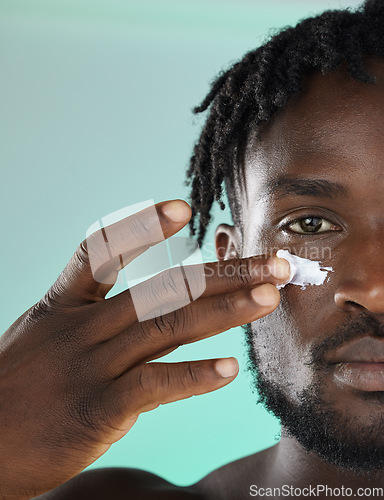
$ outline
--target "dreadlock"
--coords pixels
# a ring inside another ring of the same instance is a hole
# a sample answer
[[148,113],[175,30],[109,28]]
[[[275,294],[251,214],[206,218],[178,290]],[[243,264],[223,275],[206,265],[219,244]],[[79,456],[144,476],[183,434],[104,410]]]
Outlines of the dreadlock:
[[210,108],[204,127],[194,149],[187,174],[187,183],[191,185],[191,197],[192,217],[190,223],[191,235],[197,235],[197,241],[201,245],[210,221],[212,204],[216,201],[224,209],[222,184],[224,182],[234,222],[239,213],[233,190],[233,183],[238,167],[239,154],[246,142],[247,134],[251,129],[257,131],[262,123],[268,121],[276,111],[284,107],[289,98],[301,90],[303,76],[317,70],[325,74],[331,72],[343,61],[347,62],[350,75],[357,80],[373,84],[376,78],[364,72],[362,57],[366,55],[376,55],[384,57],[384,0],[366,0],[358,9],[328,10],[317,16],[300,21],[295,27],[286,27],[279,31],[260,47],[247,53],[241,60],[219,74],[212,84],[209,92],[201,104],[192,110],[196,115]]

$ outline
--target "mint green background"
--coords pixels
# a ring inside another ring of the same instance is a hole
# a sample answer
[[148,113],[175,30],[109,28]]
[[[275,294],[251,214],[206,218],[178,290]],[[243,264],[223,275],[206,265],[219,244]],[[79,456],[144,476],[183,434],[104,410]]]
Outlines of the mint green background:
[[[320,12],[326,7],[357,6],[357,1],[255,0],[180,0],[71,0],[0,0],[0,160],[1,172],[0,195],[2,219],[1,254],[1,300],[0,331],[5,331],[12,322],[42,296],[64,267],[91,224],[105,215],[123,207],[149,199],[187,198],[188,192],[183,183],[189,156],[203,121],[192,117],[191,109],[206,95],[209,82],[217,72],[262,42],[269,29],[295,23],[301,18]],[[258,406],[246,373],[242,330],[238,328],[210,339],[179,349],[167,358],[173,361],[236,355],[240,363],[240,374],[231,385],[214,393],[167,405],[142,415],[132,430],[91,467],[120,466],[144,468],[179,484],[189,484],[221,465],[274,444],[280,431],[275,419]],[[229,222],[229,215],[216,211],[216,222]],[[212,250],[214,224],[207,237],[207,252]]]

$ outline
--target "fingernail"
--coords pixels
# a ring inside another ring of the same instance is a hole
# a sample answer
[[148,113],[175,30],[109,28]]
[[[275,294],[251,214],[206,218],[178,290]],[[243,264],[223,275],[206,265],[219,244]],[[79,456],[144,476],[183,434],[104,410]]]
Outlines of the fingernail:
[[220,360],[216,362],[215,367],[216,371],[222,376],[220,377],[226,378],[234,376],[238,372],[239,368],[238,362],[237,362],[236,358],[227,358],[225,359],[220,359]]
[[264,284],[252,289],[251,292],[252,299],[258,304],[262,306],[270,306],[276,304],[277,300],[277,289],[271,284]]
[[290,266],[289,262],[285,259],[280,258],[276,257],[271,257],[267,262],[268,267],[271,275],[277,279],[282,280],[288,280],[290,276]]
[[162,207],[162,211],[166,216],[168,218],[173,222],[178,223],[183,222],[189,219],[191,215],[191,210],[189,205],[185,202],[181,200],[175,200],[168,203]]

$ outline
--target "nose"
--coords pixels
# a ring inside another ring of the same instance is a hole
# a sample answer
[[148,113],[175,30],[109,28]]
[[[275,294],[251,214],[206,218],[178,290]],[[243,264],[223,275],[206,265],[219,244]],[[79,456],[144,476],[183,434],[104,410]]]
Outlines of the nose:
[[384,239],[381,235],[381,240],[372,237],[360,238],[358,242],[348,246],[348,252],[346,257],[343,257],[343,262],[340,266],[341,279],[334,294],[334,299],[337,306],[346,311],[362,311],[364,310],[379,314],[384,312]]

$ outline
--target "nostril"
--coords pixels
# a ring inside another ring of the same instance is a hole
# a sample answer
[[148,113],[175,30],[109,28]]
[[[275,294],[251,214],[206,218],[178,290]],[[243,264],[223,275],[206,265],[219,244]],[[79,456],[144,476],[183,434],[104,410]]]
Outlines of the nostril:
[[380,278],[383,282],[379,287],[377,280],[371,280],[363,282],[360,281],[345,283],[337,289],[334,295],[334,302],[339,309],[346,311],[362,312],[369,311],[372,313],[380,314],[384,314],[384,278]]
[[364,309],[364,305],[363,307],[362,305],[350,300],[346,300],[348,301],[345,301],[345,307],[348,311],[352,311],[358,309],[356,310],[360,310]]
[[335,303],[337,307],[345,311],[349,312],[364,309],[358,302],[349,299],[348,296],[349,294],[344,293],[340,292],[337,292],[334,297]]

